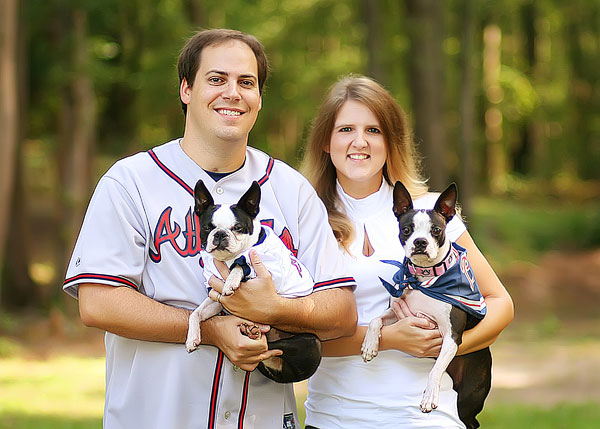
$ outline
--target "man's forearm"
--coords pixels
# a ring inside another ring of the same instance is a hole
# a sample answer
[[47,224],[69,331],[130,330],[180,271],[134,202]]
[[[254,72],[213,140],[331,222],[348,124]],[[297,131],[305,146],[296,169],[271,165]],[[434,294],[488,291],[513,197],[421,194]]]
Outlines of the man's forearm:
[[94,327],[125,337],[139,340],[178,343],[182,343],[186,340],[190,311],[169,306],[155,301],[132,289],[98,284],[82,284],[79,288],[79,308],[82,321],[87,326]]
[[278,310],[271,315],[271,325],[279,329],[290,332],[310,332],[315,334],[322,340],[327,340],[352,335],[356,329],[357,321],[357,316],[355,300],[352,290],[346,286],[342,288],[334,288],[315,292],[308,296],[291,299],[282,298]]

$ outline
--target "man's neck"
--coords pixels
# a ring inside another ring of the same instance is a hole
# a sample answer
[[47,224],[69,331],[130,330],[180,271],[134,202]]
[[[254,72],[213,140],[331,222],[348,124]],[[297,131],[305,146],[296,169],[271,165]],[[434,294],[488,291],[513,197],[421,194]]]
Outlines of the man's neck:
[[241,167],[244,163],[247,144],[245,141],[236,142],[226,141],[214,141],[208,142],[204,139],[196,138],[184,135],[180,143],[182,148],[187,155],[202,168],[207,171],[223,173],[235,171]]

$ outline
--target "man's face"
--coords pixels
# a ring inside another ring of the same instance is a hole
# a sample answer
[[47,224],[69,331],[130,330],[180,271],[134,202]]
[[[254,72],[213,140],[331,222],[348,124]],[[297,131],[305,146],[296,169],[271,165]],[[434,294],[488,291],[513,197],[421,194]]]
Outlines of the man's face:
[[256,58],[252,50],[243,42],[233,40],[205,47],[200,55],[200,65],[192,87],[184,80],[181,85],[180,94],[182,101],[187,104],[186,133],[205,141],[210,141],[215,138],[229,142],[247,142],[247,137],[255,122],[262,103],[258,82],[258,70]]

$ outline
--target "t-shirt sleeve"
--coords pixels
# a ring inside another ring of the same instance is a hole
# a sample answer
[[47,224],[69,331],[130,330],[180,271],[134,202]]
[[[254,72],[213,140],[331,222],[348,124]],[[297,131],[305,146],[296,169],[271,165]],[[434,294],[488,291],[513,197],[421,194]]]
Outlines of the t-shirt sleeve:
[[143,212],[141,205],[127,189],[112,177],[104,176],[100,181],[93,195],[89,205],[69,263],[63,288],[66,292],[76,298],[78,297],[78,286],[82,283],[95,283],[116,286],[125,286],[140,290],[143,269],[147,253],[147,229],[144,225]]

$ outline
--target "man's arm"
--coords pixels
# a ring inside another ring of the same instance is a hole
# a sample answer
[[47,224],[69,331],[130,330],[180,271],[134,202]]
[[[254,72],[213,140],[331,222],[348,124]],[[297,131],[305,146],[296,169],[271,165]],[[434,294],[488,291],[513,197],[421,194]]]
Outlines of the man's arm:
[[[81,319],[86,326],[95,327],[128,338],[146,341],[177,343],[184,343],[187,337],[188,321],[191,311],[170,306],[157,302],[130,288],[109,286],[100,284],[80,284],[79,289],[79,308]],[[246,320],[231,316],[215,316],[202,323],[202,344],[215,346],[222,350],[233,363],[243,369],[251,371],[264,359],[281,354],[278,350],[268,351],[265,336],[260,340],[253,340],[241,334],[238,326]]]
[[[277,295],[270,274],[259,258],[253,249],[250,253],[251,262],[257,277],[244,282],[234,294],[229,296],[222,296],[220,301],[225,308],[233,314],[273,326],[288,332],[308,332],[316,334],[321,340],[326,340],[353,334],[356,328],[357,320],[356,304],[352,290],[347,287],[333,288],[315,292],[305,297],[291,298],[284,298]],[[210,293],[211,299],[216,300],[223,288],[223,282],[214,276],[208,282],[213,289]],[[225,270],[221,274],[225,279],[228,274]],[[218,267],[226,269],[222,264]]]

